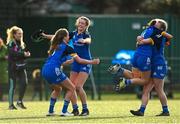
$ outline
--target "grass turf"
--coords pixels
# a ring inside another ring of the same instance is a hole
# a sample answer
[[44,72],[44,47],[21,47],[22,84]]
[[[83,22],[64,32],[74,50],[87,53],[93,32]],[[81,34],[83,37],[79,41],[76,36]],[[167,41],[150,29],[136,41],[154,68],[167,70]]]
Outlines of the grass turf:
[[[161,111],[161,106],[158,100],[151,100],[146,110],[145,116],[143,117],[138,117],[132,116],[129,112],[130,109],[138,109],[140,102],[139,100],[110,100],[94,101],[88,100],[88,104],[90,111],[90,115],[87,117],[78,117],[80,116],[72,117],[62,117],[58,116],[62,107],[62,101],[58,101],[56,104],[55,109],[57,116],[51,117],[47,117],[45,116],[47,113],[49,102],[24,102],[28,109],[26,110],[19,109],[17,110],[8,110],[8,103],[6,102],[1,102],[0,105],[0,123],[61,123],[59,124],[66,123],[80,123],[84,124],[89,123],[139,123],[180,123],[180,111],[179,107],[180,103],[180,100],[169,100],[168,102],[171,115],[170,117],[155,117],[155,115],[160,113]],[[70,104],[69,111],[71,111],[71,106]],[[80,105],[80,109],[81,111],[81,107]]]

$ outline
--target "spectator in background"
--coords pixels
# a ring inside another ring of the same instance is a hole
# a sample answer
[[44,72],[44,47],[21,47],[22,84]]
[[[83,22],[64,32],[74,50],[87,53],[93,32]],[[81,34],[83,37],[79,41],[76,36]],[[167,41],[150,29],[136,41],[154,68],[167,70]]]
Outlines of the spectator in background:
[[89,13],[90,11],[88,7],[89,6],[87,6],[89,1],[87,0],[88,1],[80,0],[73,0],[72,5],[72,12],[75,13]]
[[33,101],[38,94],[39,96],[39,100],[42,101],[42,95],[43,81],[41,77],[40,69],[35,69],[32,74],[33,80],[33,86],[34,90],[32,98]]
[[58,1],[60,0],[54,0],[56,1],[52,0],[48,0],[48,4],[49,4],[48,8],[48,12],[51,13],[59,13],[57,14],[61,13],[59,14],[67,13],[71,13],[72,11],[72,6],[68,1],[64,0]]
[[118,14],[119,12],[119,7],[117,2],[116,1],[112,1],[106,0],[105,3],[105,4],[104,8],[103,13],[108,14]]
[[3,95],[5,84],[7,84],[8,80],[7,75],[7,61],[6,61],[8,57],[7,56],[7,47],[5,46],[3,41],[1,37],[0,40],[0,100],[4,99],[3,98]]
[[31,55],[29,51],[25,48],[25,45],[23,39],[23,30],[20,28],[16,26],[14,26],[9,29],[7,29],[7,37],[8,55],[8,67],[9,85],[9,108],[10,110],[14,110],[17,109],[14,105],[13,101],[15,90],[17,80],[18,78],[19,84],[19,97],[17,101],[17,107],[24,109],[26,109],[26,108],[23,103],[23,98],[26,90],[27,82],[28,84],[27,79],[26,66],[25,59]]

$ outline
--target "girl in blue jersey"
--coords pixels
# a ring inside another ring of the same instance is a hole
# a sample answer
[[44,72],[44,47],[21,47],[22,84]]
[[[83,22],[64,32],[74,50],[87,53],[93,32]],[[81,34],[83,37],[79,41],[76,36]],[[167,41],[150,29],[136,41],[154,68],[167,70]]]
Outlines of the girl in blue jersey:
[[[133,68],[132,66],[132,71],[130,71],[121,67],[118,64],[117,67],[113,67],[118,69],[115,70],[118,70],[118,76],[121,75],[125,77],[127,79],[124,79],[117,83],[117,86],[121,87],[119,88],[121,89],[131,84],[136,84],[143,85],[148,83],[151,73],[151,62],[152,50],[152,46],[154,43],[150,36],[155,35],[153,34],[154,28],[153,26],[150,26],[142,32],[141,37],[144,37],[144,39],[149,39],[150,43],[146,44],[137,44],[137,48],[133,57],[132,62]],[[110,68],[110,71],[114,69],[112,68]]]
[[[88,31],[88,29],[90,25],[90,21],[87,17],[81,16],[76,20],[76,24],[75,24],[77,28],[75,31],[70,33],[70,37],[72,40],[73,45],[74,49],[80,57],[86,59],[90,60],[91,58],[90,47],[91,41],[91,37]],[[89,111],[87,105],[87,98],[86,93],[83,88],[84,85],[91,71],[92,65],[90,64],[82,65],[84,64],[77,63],[75,60],[72,65],[72,69],[70,73],[70,80],[72,81],[76,88],[76,91],[80,98],[82,105],[82,111],[80,115],[80,116],[84,116],[89,115]],[[71,112],[74,113],[75,111]]]
[[68,90],[67,91],[64,99],[64,103],[61,115],[64,116],[70,116],[74,114],[72,114],[67,112],[67,108],[70,101],[70,98],[74,98],[71,101],[73,105],[73,109],[75,110],[78,109],[77,102],[76,94],[75,91],[75,87],[72,82],[62,71],[60,67],[67,59],[69,55],[73,57],[76,62],[83,64],[99,64],[100,60],[98,59],[89,60],[80,58],[74,50],[74,49],[67,45],[67,44],[69,40],[69,34],[67,30],[63,28],[64,29],[61,29],[57,30],[55,34],[51,40],[51,44],[49,52],[50,55],[47,60],[43,66],[42,71],[42,75],[47,81],[50,85],[53,90],[51,97],[49,110],[49,114],[47,115],[54,115],[54,106],[56,102],[56,100],[61,89],[61,87],[63,87]]
[[[173,36],[169,34],[168,34],[164,35],[166,33],[161,31],[166,31],[168,26],[167,27],[167,23],[164,20],[160,19],[155,19],[155,26],[160,28],[158,30],[157,28],[158,35],[155,35],[153,38],[155,42],[154,43],[152,51],[152,59],[151,57],[152,62],[151,67],[152,65],[151,72],[151,80],[148,84],[144,86],[143,91],[142,101],[140,109],[136,111],[132,110],[130,112],[134,115],[139,116],[143,116],[146,106],[148,103],[149,98],[149,94],[153,87],[155,87],[155,89],[161,102],[163,111],[158,116],[170,116],[167,104],[167,99],[166,94],[165,94],[163,89],[164,85],[164,80],[163,80],[166,75],[167,69],[166,61],[164,55],[164,47],[167,43]],[[148,43],[148,39],[142,39],[138,41],[141,43],[139,44],[146,44]],[[163,37],[166,36],[167,36],[168,35],[168,37]]]

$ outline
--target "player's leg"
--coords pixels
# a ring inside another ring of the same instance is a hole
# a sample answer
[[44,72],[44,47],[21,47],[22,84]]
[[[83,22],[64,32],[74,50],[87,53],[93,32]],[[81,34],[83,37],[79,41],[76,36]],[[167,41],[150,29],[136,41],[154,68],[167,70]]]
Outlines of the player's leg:
[[139,78],[140,76],[140,71],[136,68],[132,68],[132,71],[126,69],[121,67],[118,63],[117,65],[116,65],[109,67],[108,71],[112,74],[113,74],[113,83],[115,84],[114,88],[116,92],[119,92],[120,86],[119,82],[123,80],[123,77],[127,79],[131,79],[135,77]]
[[159,79],[155,78],[153,80],[155,87],[155,89],[157,93],[161,103],[163,111],[162,113],[157,116],[169,116],[170,115],[169,112],[167,102],[167,98],[163,88],[164,88],[164,83],[163,79]]
[[121,66],[120,64],[116,64],[116,65],[111,66],[108,68],[108,72],[109,72],[114,75],[115,79],[116,77],[120,78],[118,77],[124,77],[128,79],[134,78],[133,77],[133,72],[129,70],[122,67]]
[[78,108],[77,103],[77,99],[74,97],[76,97],[75,92],[75,87],[71,81],[67,78],[61,83],[59,84],[66,89],[67,89],[66,94],[64,99],[64,103],[62,111],[61,116],[72,116],[73,114],[67,112],[67,109],[70,102],[70,98],[72,100],[72,104],[77,106],[75,107]]
[[148,84],[144,85],[143,90],[143,92],[141,100],[141,104],[140,108],[136,111],[134,110],[130,110],[131,113],[136,116],[144,116],[144,111],[145,113],[146,106],[148,103],[150,95],[151,90],[153,89],[154,85],[151,79],[150,82]]
[[[73,97],[71,97],[71,101],[73,110],[72,113],[75,115],[73,116],[78,116],[79,115],[79,111],[77,105],[72,103],[74,102],[72,101],[77,100],[77,95],[75,91],[75,96]],[[75,81],[77,76],[78,76],[78,73],[73,71],[71,71],[70,74],[70,79],[75,86],[76,87]]]
[[141,72],[141,78],[136,78],[130,79],[132,84],[142,85],[146,85],[149,81],[150,75],[151,75],[151,71],[144,71],[146,72]]
[[150,57],[146,56],[139,56],[141,55],[138,56],[134,59],[133,66],[134,67],[140,70],[141,72],[141,78],[125,79],[120,82],[120,88],[123,88],[131,84],[144,85],[148,83],[151,75],[151,62]]
[[23,103],[23,99],[26,89],[28,83],[26,70],[19,70],[18,72],[19,82],[20,86],[19,84],[19,97],[17,101],[17,106],[23,109],[27,109],[26,108]]
[[76,84],[76,90],[77,94],[81,97],[80,98],[82,105],[82,113],[79,115],[84,116],[89,115],[89,111],[87,105],[87,97],[86,93],[83,88],[84,85],[89,75],[87,72],[79,72],[78,77],[77,75],[75,82],[74,80],[74,84]]
[[155,88],[156,91],[160,100],[162,106],[163,112],[157,116],[168,116],[170,115],[169,112],[167,104],[167,98],[163,88],[164,88],[164,80],[163,80],[166,75],[167,71],[167,66],[165,64],[161,64],[159,65],[155,65],[153,69],[154,71],[154,73],[152,75]]
[[130,84],[141,85],[146,85],[149,81],[151,73],[151,71],[143,71],[145,72],[141,72],[141,78],[126,79],[124,79],[121,81],[120,82],[120,89],[125,88],[127,86],[132,85]]
[[64,103],[62,111],[61,116],[72,116],[73,114],[68,113],[67,110],[68,106],[70,102],[70,98],[73,105],[76,105],[76,108],[78,108],[77,103],[77,98],[75,98],[76,94],[75,96],[75,87],[69,79],[68,78],[62,82],[61,85],[62,86],[67,89],[66,94],[64,99]]
[[47,116],[53,116],[54,114],[54,107],[57,100],[57,98],[62,90],[63,89],[59,86],[55,85],[50,85],[50,88],[53,90],[51,94],[50,103],[48,112]]
[[9,100],[9,109],[12,110],[16,110],[17,109],[14,105],[13,100],[14,102],[14,95],[16,84],[16,77],[15,72],[14,72],[11,70],[9,70],[8,73],[9,87],[8,102]]
[[[132,67],[132,76],[131,77],[133,78],[129,78],[129,79],[135,78],[141,78],[141,71],[139,69]],[[128,78],[126,77],[127,80]]]
[[[43,67],[42,71],[42,75],[44,79],[46,79],[49,84],[53,86],[52,88],[54,89],[53,93],[51,95],[52,99],[50,101],[50,105],[54,106],[54,105],[56,101],[56,99],[60,91],[59,88],[62,87],[66,89],[66,93],[64,101],[63,111],[62,112],[62,116],[70,116],[73,114],[68,113],[67,110],[70,100],[70,96],[71,97],[73,96],[75,92],[75,88],[71,81],[67,78],[67,76],[59,69],[61,68],[55,67],[55,68],[51,66],[45,66],[47,67]],[[53,106],[51,110],[50,112],[53,112]],[[57,74],[57,70],[58,68],[58,72],[62,72]],[[56,70],[56,71],[53,70],[57,69]],[[76,101],[77,103],[77,100]]]

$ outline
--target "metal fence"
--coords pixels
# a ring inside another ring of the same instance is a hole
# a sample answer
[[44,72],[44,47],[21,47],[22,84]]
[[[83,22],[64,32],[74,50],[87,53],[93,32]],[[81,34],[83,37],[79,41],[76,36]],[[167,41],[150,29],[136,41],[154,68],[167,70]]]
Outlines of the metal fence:
[[[91,93],[93,98],[94,93],[92,91],[94,90],[92,86],[92,82],[93,80],[95,82],[96,88],[98,94],[108,93],[112,93],[113,92],[113,88],[112,75],[107,72],[108,67],[111,65],[111,62],[113,58],[107,57],[100,57],[101,61],[102,62],[98,65],[94,65],[92,69],[93,79],[92,81],[91,77],[91,75],[88,79],[85,85],[85,89]],[[165,77],[165,82],[169,89],[176,91],[178,91],[180,84],[180,70],[179,72],[180,66],[180,58],[167,58],[168,64],[168,73],[166,79]],[[32,71],[37,68],[41,68],[42,65],[45,60],[46,59],[32,59],[28,61],[29,65],[28,67],[29,81],[33,81],[31,79],[32,75]],[[137,91],[136,87],[132,86],[122,91],[122,93],[132,93]],[[64,72],[69,76],[70,69],[71,69],[70,65],[66,66],[64,66]],[[125,66],[125,68],[129,69],[129,66]]]
[[[98,65],[93,65],[92,71],[95,81],[96,85],[100,85],[102,87],[106,88],[107,85],[112,85],[112,75],[107,72],[108,67],[111,65],[111,62],[113,58],[107,57],[100,57],[101,63]],[[180,84],[180,58],[176,58],[172,57],[173,58],[167,58],[168,64],[168,79],[170,82],[171,83],[176,84]],[[33,80],[32,79],[32,74],[33,70],[39,68],[40,70],[42,66],[45,61],[45,59],[44,58],[41,58],[37,59],[29,59],[28,62],[28,67],[27,69],[29,81]],[[69,76],[70,69],[70,65],[66,65],[68,66],[64,66],[64,72]],[[87,85],[91,83],[89,78],[87,84]]]
[[[92,69],[92,74],[88,79],[85,85],[85,90],[86,90],[88,94],[90,94],[92,99],[101,99],[101,95],[105,93],[111,93],[115,92],[113,90],[112,75],[107,72],[108,67],[112,64],[111,63],[112,58],[109,58],[101,57],[101,63],[98,65],[94,65]],[[166,89],[171,92],[173,91],[177,91],[179,90],[180,82],[180,70],[179,72],[180,64],[180,58],[167,58],[169,66],[168,76],[167,76],[165,80],[166,84]],[[41,69],[42,66],[45,61],[45,59],[41,58],[37,59],[27,59],[28,65],[27,69],[28,79],[29,82],[26,94],[28,94],[28,96],[30,96],[29,100],[32,100],[31,96],[36,95],[35,87],[37,87],[34,85],[39,85],[34,83],[33,76],[32,74],[34,69]],[[40,90],[44,93],[45,98],[42,99],[48,100],[48,99],[50,95],[50,90],[46,82],[42,79],[43,83],[41,85],[43,85]],[[140,90],[138,89],[137,91],[137,87],[133,86],[131,86],[120,92],[123,93],[136,93]],[[7,95],[8,93],[8,83],[1,85],[1,89],[3,89],[3,94]],[[70,65],[66,65],[68,66],[64,66],[64,72],[69,76],[70,69],[71,69]],[[96,83],[95,84],[95,87],[93,87],[92,82]],[[91,77],[93,74],[93,80],[92,77]],[[18,88],[18,83],[17,86]]]

